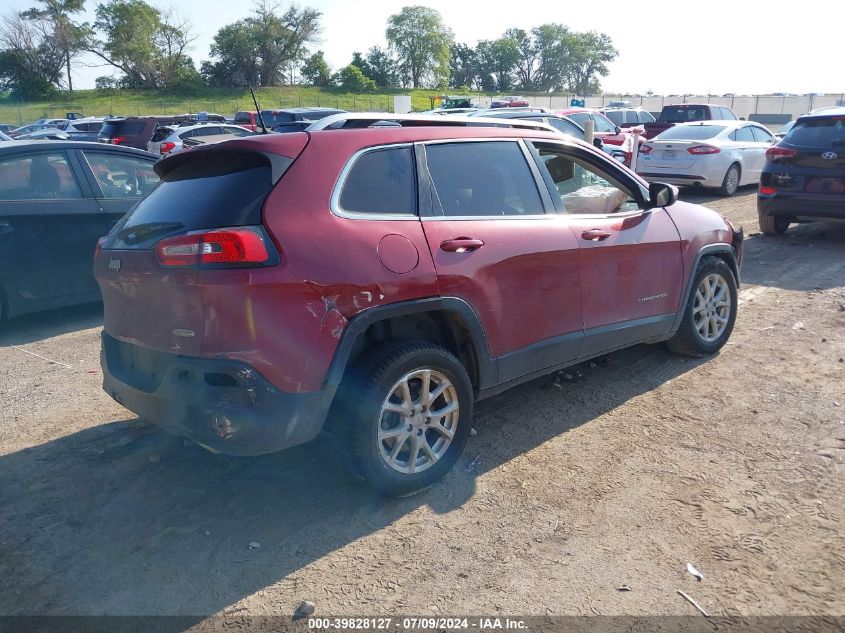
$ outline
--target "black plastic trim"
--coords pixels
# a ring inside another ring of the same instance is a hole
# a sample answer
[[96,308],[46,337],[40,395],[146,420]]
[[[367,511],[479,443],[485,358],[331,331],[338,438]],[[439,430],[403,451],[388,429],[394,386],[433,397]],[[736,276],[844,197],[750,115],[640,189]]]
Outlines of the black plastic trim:
[[460,316],[469,331],[475,349],[480,391],[498,383],[498,370],[496,361],[490,357],[487,339],[478,316],[468,303],[460,299],[451,297],[435,297],[379,306],[368,309],[352,318],[343,333],[327,376],[327,390],[332,398],[347,367],[354,344],[367,328],[374,323],[397,317],[436,311],[452,312]]

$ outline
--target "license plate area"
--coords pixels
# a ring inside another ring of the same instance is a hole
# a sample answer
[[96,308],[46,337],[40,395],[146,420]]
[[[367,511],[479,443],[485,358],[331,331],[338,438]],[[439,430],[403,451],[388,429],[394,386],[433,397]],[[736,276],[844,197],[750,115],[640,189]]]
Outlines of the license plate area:
[[839,178],[825,177],[809,178],[805,186],[805,191],[812,193],[831,193],[838,194],[845,193],[845,180]]

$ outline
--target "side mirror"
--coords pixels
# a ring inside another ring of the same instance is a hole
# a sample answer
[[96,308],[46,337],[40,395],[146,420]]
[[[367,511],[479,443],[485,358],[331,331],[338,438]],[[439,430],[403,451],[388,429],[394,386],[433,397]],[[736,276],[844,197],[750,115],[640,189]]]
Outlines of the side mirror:
[[593,142],[593,144],[597,149],[602,150],[604,145],[602,139],[598,137],[594,137]]
[[616,125],[615,128],[615,134],[617,135],[621,133],[621,127],[618,125]]
[[672,206],[677,200],[677,188],[669,184],[657,182],[649,183],[649,199],[648,208],[654,208]]

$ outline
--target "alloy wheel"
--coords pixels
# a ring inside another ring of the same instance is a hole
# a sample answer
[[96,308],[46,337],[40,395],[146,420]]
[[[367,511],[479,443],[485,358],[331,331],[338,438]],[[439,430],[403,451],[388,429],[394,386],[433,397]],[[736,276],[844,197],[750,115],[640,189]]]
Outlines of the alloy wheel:
[[442,373],[432,369],[424,368],[408,372],[394,384],[381,407],[378,431],[378,442],[380,454],[383,460],[391,469],[406,474],[413,474],[427,470],[437,463],[449,449],[457,428],[460,412],[457,390],[450,380]]
[[724,332],[728,325],[731,312],[731,296],[728,284],[724,277],[717,273],[711,273],[703,278],[696,290],[693,309],[693,319],[694,327],[700,337],[708,343],[717,340]]

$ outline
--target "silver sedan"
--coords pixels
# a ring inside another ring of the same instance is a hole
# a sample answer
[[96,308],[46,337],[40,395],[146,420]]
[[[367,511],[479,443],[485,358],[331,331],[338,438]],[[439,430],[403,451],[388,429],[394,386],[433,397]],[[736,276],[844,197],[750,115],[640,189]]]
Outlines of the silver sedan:
[[761,172],[765,162],[765,152],[777,139],[762,125],[754,122],[718,120],[680,124],[668,129],[646,142],[641,148],[637,163],[637,173],[649,181],[665,182],[681,186],[713,187],[719,189],[722,194],[728,196],[733,195],[739,186],[759,182]]

